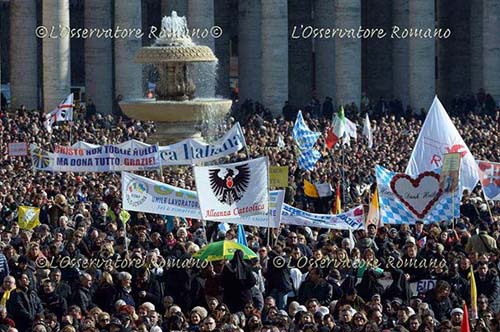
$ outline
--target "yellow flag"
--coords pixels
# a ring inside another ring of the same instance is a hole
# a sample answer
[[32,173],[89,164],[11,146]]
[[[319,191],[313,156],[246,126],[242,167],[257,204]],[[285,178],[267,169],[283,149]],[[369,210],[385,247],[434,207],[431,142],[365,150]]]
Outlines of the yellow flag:
[[470,276],[471,292],[470,290],[471,296],[471,308],[472,318],[474,319],[478,319],[477,297],[477,291],[475,279],[473,269],[471,264],[470,269]]
[[319,195],[315,185],[304,179],[304,193],[307,197],[318,198],[319,198]]
[[119,217],[120,219],[124,224],[128,222],[130,218],[130,215],[128,211],[122,209],[119,214]]
[[335,215],[343,213],[342,212],[341,201],[341,197],[340,184],[341,183],[337,182],[335,202],[333,210],[333,212]]
[[22,229],[31,230],[40,225],[39,216],[40,212],[40,208],[25,206],[19,206],[18,209],[18,223],[20,228]]
[[365,225],[367,229],[368,225],[373,224],[378,227],[380,219],[379,208],[379,206],[378,189],[376,189],[371,201],[371,202],[367,216],[366,222]]

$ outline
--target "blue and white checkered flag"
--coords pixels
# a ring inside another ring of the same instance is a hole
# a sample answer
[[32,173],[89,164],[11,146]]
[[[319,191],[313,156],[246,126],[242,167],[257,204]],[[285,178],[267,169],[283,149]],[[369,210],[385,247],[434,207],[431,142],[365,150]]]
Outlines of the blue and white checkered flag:
[[[448,221],[452,219],[454,214],[457,219],[460,215],[460,206],[461,196],[457,191],[454,195],[448,194],[443,194],[429,210],[422,219],[419,218],[407,208],[401,200],[396,197],[391,188],[391,182],[393,177],[398,174],[390,171],[381,166],[377,165],[375,169],[376,173],[378,190],[379,190],[380,216],[381,222],[385,224],[413,224],[418,220],[423,220],[424,224],[437,223],[444,221]],[[454,205],[454,213],[452,212],[453,204],[453,199],[455,200]],[[440,169],[433,171],[439,173]]]
[[293,130],[293,135],[294,139],[298,146],[300,150],[312,149],[314,145],[318,139],[321,134],[310,130],[305,123],[301,111],[299,111],[297,117]]
[[300,169],[308,170],[309,171],[314,170],[316,162],[318,161],[321,156],[320,152],[316,150],[312,149],[309,149],[302,152],[301,152],[300,156],[298,160],[298,165]]

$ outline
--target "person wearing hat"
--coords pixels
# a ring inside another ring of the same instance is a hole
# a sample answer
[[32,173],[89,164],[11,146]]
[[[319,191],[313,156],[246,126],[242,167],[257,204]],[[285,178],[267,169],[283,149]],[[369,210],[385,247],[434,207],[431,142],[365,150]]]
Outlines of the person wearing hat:
[[464,311],[460,308],[454,308],[451,312],[451,320],[452,326],[457,327],[461,327],[463,316]]

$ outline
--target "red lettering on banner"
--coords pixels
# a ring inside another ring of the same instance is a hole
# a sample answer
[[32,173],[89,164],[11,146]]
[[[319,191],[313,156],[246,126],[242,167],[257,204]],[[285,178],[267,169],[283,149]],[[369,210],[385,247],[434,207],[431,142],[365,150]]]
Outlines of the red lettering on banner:
[[430,161],[432,165],[433,163],[437,166],[435,167],[440,167],[441,165],[441,160],[442,160],[441,156],[435,154],[434,156],[433,154],[431,161]]

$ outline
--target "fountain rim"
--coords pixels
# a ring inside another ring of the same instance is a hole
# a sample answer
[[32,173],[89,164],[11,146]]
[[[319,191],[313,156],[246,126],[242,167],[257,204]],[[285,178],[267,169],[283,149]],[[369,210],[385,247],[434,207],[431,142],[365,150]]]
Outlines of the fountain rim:
[[218,60],[213,53],[210,47],[201,45],[192,45],[190,46],[148,46],[142,47],[136,55],[135,62],[140,63],[149,64],[167,62],[175,63],[198,62],[218,62]]

